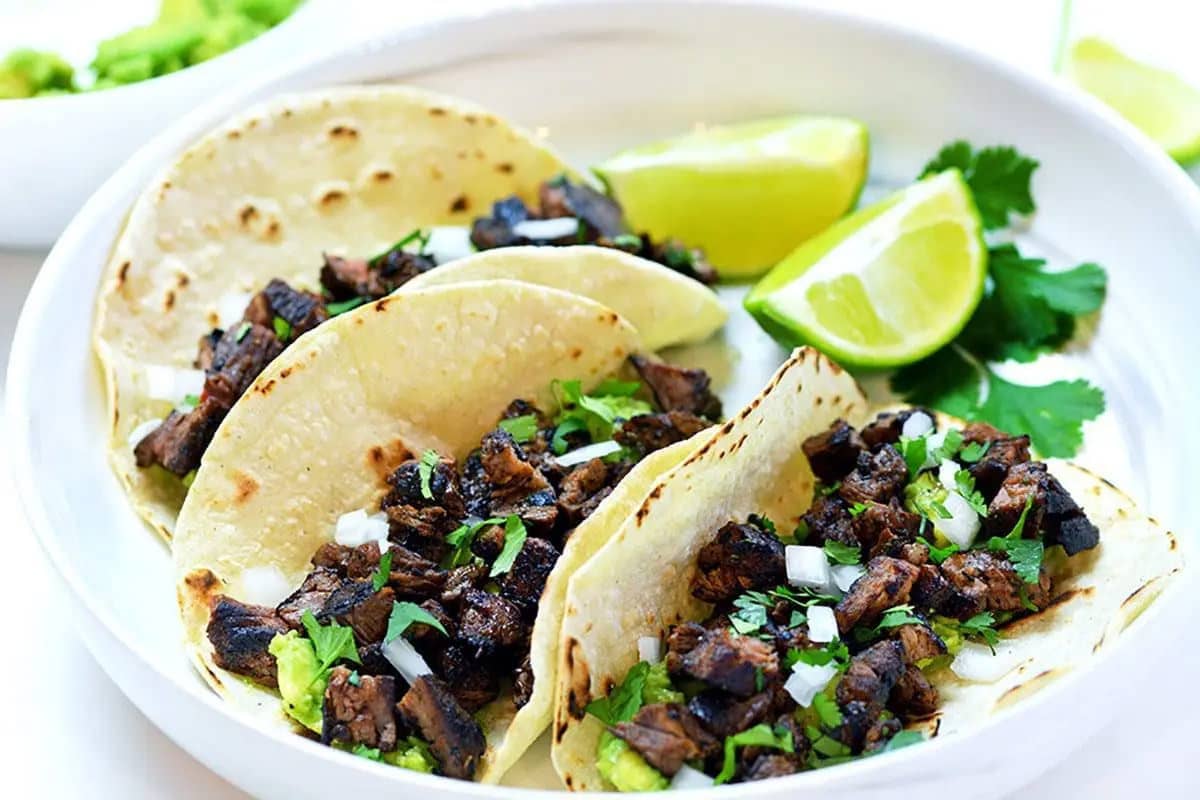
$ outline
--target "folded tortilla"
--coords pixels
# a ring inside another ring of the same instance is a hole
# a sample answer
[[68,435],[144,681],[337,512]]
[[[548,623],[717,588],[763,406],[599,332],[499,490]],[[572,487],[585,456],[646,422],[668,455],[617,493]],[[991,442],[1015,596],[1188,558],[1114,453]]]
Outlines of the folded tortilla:
[[[639,636],[662,636],[672,623],[704,619],[712,608],[691,596],[690,587],[698,552],[724,523],[762,513],[791,530],[812,502],[815,481],[801,447],[806,438],[824,431],[839,417],[859,428],[868,418],[867,402],[852,378],[814,349],[796,350],[762,393],[676,468],[660,477],[637,510],[570,580],[561,634],[552,757],[560,777],[572,791],[608,789],[596,768],[596,750],[604,725],[584,711],[591,700],[607,695],[638,659],[636,643]],[[966,730],[1088,663],[1095,653],[1112,644],[1184,566],[1175,537],[1139,511],[1129,498],[1106,481],[1066,462],[1051,460],[1049,467],[1101,531],[1100,546],[1054,566],[1056,596],[1050,608],[1006,625],[997,656],[999,668],[986,681],[966,682],[945,669],[930,678],[942,694],[942,706],[936,719],[924,724],[941,735]],[[939,426],[962,424],[943,416]]]
[[[216,667],[206,632],[212,595],[242,596],[245,570],[275,567],[294,588],[309,571],[314,551],[332,539],[337,518],[350,511],[376,506],[388,488],[384,479],[403,461],[428,448],[463,460],[514,398],[527,398],[546,410],[555,408],[549,385],[555,378],[578,377],[587,389],[618,369],[641,344],[633,327],[609,308],[575,294],[513,281],[490,280],[402,292],[340,316],[305,335],[267,368],[224,421],[207,453],[181,511],[173,547],[186,640],[201,673],[214,689],[239,707],[271,723],[291,729],[277,694]],[[480,712],[488,746],[478,778],[496,782],[551,721],[557,639],[568,578],[638,506],[658,475],[674,466],[712,433],[708,431],[644,458],[571,536],[546,585],[532,632],[533,697],[518,711],[505,695]]]

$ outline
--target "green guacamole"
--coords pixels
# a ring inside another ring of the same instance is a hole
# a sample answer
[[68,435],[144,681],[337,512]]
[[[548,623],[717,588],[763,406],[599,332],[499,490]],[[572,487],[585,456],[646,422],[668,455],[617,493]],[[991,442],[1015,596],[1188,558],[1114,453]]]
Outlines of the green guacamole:
[[[303,0],[163,0],[157,19],[148,25],[138,27],[99,43],[95,57],[90,64],[93,80],[86,90],[98,90],[137,82],[164,75],[213,58],[251,40],[288,17]],[[70,64],[54,53],[24,49],[11,51],[0,63],[0,99],[15,99],[83,91]]]

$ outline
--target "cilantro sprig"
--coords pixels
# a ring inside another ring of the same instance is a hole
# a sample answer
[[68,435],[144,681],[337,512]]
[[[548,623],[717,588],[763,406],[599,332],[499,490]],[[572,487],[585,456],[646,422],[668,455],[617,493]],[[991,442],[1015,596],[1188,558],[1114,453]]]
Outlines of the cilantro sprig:
[[617,423],[654,411],[649,403],[633,396],[640,387],[640,383],[611,380],[604,381],[590,394],[584,394],[580,380],[556,380],[552,384],[560,409],[551,443],[551,450],[560,455],[568,449],[566,435],[585,430],[593,443],[611,440]]
[[446,536],[446,542],[455,549],[444,559],[442,566],[448,570],[471,562],[475,557],[471,551],[472,546],[480,531],[489,526],[504,524],[505,518],[489,518],[463,524]]
[[372,585],[374,590],[378,592],[385,586],[390,577],[390,572],[393,559],[393,554],[390,549],[386,549],[382,555],[376,571],[372,575]]
[[496,577],[510,571],[527,538],[527,529],[519,516],[511,515],[505,519],[504,531],[505,537],[502,550],[493,563],[489,573],[489,577]]
[[438,630],[444,635],[448,635],[446,630],[442,623],[428,611],[414,603],[396,601],[393,605],[389,618],[387,630],[384,641],[389,642],[404,634],[412,624],[423,624]]
[[736,770],[736,749],[740,747],[755,746],[777,749],[789,753],[794,753],[794,742],[790,731],[782,727],[773,729],[765,723],[760,723],[752,727],[733,735],[726,737],[724,744],[724,756],[722,768],[714,780],[714,784],[719,785],[726,783],[732,778]]
[[824,542],[823,549],[827,559],[831,564],[851,566],[860,564],[862,555],[859,547],[844,544],[835,540],[831,539]]
[[613,725],[631,719],[642,706],[643,691],[652,665],[648,662],[641,661],[631,667],[622,683],[616,687],[606,696],[595,699],[586,706],[586,711],[607,725]]
[[341,625],[335,620],[324,626],[319,623],[312,611],[306,609],[301,616],[301,621],[313,646],[317,658],[320,664],[317,673],[322,676],[336,661],[344,659],[356,664],[360,662],[352,628]]
[[530,441],[536,436],[538,429],[537,417],[533,413],[500,420],[498,424],[501,429],[507,432],[519,443],[524,443]]
[[1037,161],[1008,146],[993,146],[975,150],[966,140],[958,140],[945,145],[921,172],[921,178],[952,168],[960,169],[972,192],[985,228],[990,230],[1008,226],[1010,214],[1029,214],[1037,210],[1031,189],[1032,175],[1039,165]]
[[422,455],[418,467],[418,473],[421,496],[428,500],[433,500],[434,498],[431,486],[431,481],[433,469],[439,464],[440,457],[437,452],[431,449],[426,449]]
[[1039,582],[1044,553],[1044,542],[1039,538],[1024,538],[1024,530],[1028,515],[1032,507],[1032,497],[1029,498],[1011,532],[1003,537],[993,537],[988,540],[987,546],[989,550],[1006,554],[1016,573],[1025,583],[1034,584]]

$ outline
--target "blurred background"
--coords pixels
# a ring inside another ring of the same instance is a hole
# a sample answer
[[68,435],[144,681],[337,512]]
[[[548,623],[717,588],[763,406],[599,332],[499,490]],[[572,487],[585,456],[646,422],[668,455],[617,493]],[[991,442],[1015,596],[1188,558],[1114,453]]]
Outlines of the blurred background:
[[[501,0],[305,0],[0,0],[0,371],[5,366],[19,307],[51,243],[88,195],[147,138],[205,100],[337,47],[350,46],[391,30],[515,4]],[[234,798],[242,796],[178,749],[142,718],[100,671],[71,631],[71,612],[31,536],[24,535],[5,467],[0,462],[0,514],[9,521],[10,561],[30,565],[8,589],[25,607],[43,611],[8,615],[10,656],[3,660],[8,714],[20,723],[5,748],[5,780],[27,790],[8,796]],[[1195,45],[1200,3],[1181,0],[1013,0],[1001,4],[948,0],[809,0],[806,4],[874,18],[926,32],[990,54],[1024,70],[1050,75],[1068,73],[1114,104],[1185,163],[1200,150],[1200,93],[1200,60]],[[1026,792],[1023,797],[1181,797],[1192,765],[1171,763],[1156,754],[1151,715],[1145,724],[1112,731]],[[25,672],[21,665],[37,652],[39,668]],[[1137,775],[1119,768],[1132,760],[1142,766]]]

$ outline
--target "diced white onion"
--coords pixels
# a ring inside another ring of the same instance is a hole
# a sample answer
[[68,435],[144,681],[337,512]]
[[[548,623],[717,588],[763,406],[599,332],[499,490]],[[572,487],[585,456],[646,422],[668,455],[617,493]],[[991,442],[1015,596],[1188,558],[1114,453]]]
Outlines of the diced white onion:
[[938,473],[938,479],[946,489],[953,492],[957,490],[956,476],[960,469],[959,465],[951,459],[944,459],[940,465]]
[[564,467],[576,465],[620,451],[622,446],[616,441],[610,440],[584,446],[555,457],[558,465]]
[[933,429],[933,421],[931,417],[923,412],[918,411],[910,414],[902,425],[901,435],[906,438],[916,438],[928,435]]
[[859,565],[831,565],[831,571],[835,585],[841,593],[848,592],[853,584],[866,573],[865,568]]
[[807,614],[808,637],[811,642],[821,644],[831,642],[839,636],[839,629],[833,609],[827,606],[814,605],[809,607]]
[[271,566],[246,568],[242,573],[242,587],[241,596],[246,602],[270,607],[275,607],[292,592],[292,588],[282,573],[277,567]]
[[341,515],[336,522],[334,539],[340,545],[352,547],[356,547],[370,541],[377,541],[382,548],[386,546],[389,530],[388,517],[382,512],[369,515],[363,508]]
[[184,369],[160,365],[145,365],[146,393],[148,397],[173,403],[179,402],[188,395],[200,395],[203,390],[205,375],[203,371],[194,369]]
[[951,671],[961,679],[981,683],[993,683],[1001,679],[1017,666],[1009,654],[1000,649],[995,656],[987,646],[972,642],[964,642],[960,651],[950,666]]
[[980,519],[977,513],[965,499],[955,491],[950,491],[942,504],[951,516],[945,520],[936,514],[933,523],[936,531],[963,550],[969,549],[981,527]]
[[254,295],[248,292],[231,292],[224,295],[218,300],[216,308],[220,327],[227,329],[232,328],[242,320],[247,307]]
[[467,256],[474,252],[474,248],[470,240],[470,228],[463,226],[434,226],[429,229],[429,238],[425,246],[425,252],[433,257],[437,264],[441,265]]
[[832,663],[818,666],[798,662],[783,687],[799,706],[806,708],[810,706],[815,696],[823,690],[838,673],[838,667]]
[[948,431],[944,429],[930,434],[926,438],[926,457],[922,469],[926,469],[930,467],[937,466],[936,454],[944,444],[945,439]]
[[660,637],[650,636],[638,637],[637,643],[637,647],[640,660],[651,663],[656,663],[662,659],[662,643]]
[[668,789],[675,790],[707,788],[714,786],[714,779],[702,772],[684,764],[672,779]]
[[827,592],[835,588],[833,576],[824,550],[819,547],[804,545],[787,545],[785,549],[785,564],[788,583],[795,587],[816,589]]
[[433,673],[421,655],[410,642],[400,635],[383,645],[382,652],[385,657],[409,685],[413,685],[418,677]]
[[512,230],[515,235],[532,240],[552,240],[576,234],[579,226],[578,220],[574,217],[562,217],[550,219],[526,220],[513,225]]
[[142,439],[156,429],[162,424],[162,420],[154,419],[141,423],[132,430],[127,438],[127,441],[130,447],[135,447]]

